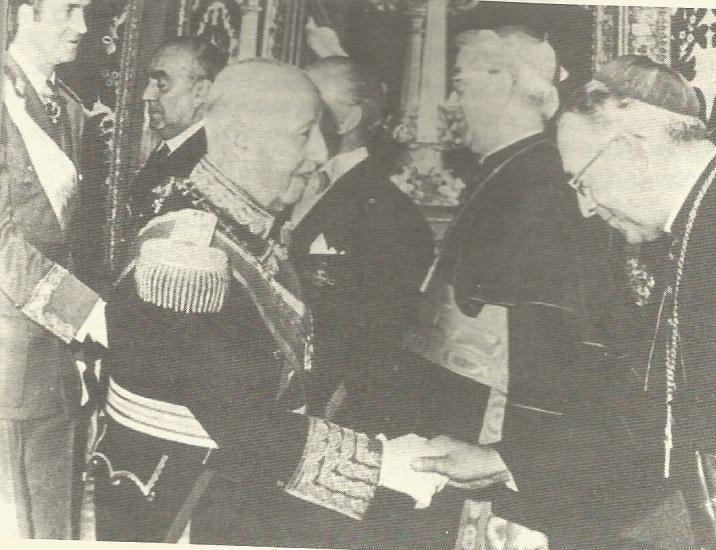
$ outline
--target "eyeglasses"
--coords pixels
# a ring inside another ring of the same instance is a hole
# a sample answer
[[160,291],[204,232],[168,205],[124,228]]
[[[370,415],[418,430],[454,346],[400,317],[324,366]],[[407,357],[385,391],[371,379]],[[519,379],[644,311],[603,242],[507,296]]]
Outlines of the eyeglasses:
[[567,184],[585,198],[591,199],[590,187],[583,181],[583,177],[595,162],[600,158],[601,158],[606,151],[614,142],[623,137],[624,136],[618,135],[613,137],[588,161],[581,170],[568,181]]

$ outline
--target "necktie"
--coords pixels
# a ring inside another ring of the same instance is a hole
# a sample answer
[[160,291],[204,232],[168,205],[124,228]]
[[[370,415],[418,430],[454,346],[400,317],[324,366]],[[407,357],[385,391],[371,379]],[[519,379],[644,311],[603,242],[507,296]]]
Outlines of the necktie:
[[50,134],[53,139],[64,152],[72,159],[74,159],[74,155],[71,131],[65,100],[60,94],[57,84],[49,80],[46,82],[48,94],[42,94],[41,99],[44,105],[46,113],[51,123]]

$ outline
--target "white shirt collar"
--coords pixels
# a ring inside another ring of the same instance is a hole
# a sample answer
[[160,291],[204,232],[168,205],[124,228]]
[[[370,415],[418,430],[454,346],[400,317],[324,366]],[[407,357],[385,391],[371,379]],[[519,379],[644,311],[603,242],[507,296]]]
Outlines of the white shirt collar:
[[170,153],[172,153],[178,149],[182,145],[191,137],[204,126],[204,122],[205,121],[201,120],[187,128],[179,134],[165,141],[165,143],[169,149]]
[[9,55],[13,58],[37,93],[41,98],[46,97],[50,91],[47,85],[48,80],[54,84],[56,79],[56,74],[54,70],[49,77],[45,77],[27,57],[23,56],[20,50],[12,43],[8,50]]
[[321,170],[326,173],[331,183],[335,182],[358,164],[364,160],[369,156],[367,148],[364,146],[350,151],[337,154],[329,159],[322,165]]
[[[693,187],[688,187],[683,191],[683,195],[671,213],[665,224],[664,229],[666,233],[670,233],[673,225],[687,198]],[[714,158],[714,152],[711,151],[698,173],[699,177],[702,174],[708,165]]]

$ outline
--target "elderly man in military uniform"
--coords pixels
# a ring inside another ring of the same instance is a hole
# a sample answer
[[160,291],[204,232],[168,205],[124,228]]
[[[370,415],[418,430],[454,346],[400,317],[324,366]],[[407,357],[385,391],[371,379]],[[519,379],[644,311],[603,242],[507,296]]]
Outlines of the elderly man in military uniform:
[[74,60],[85,27],[83,12],[86,0],[11,1],[11,15],[16,23],[4,70],[4,103],[2,117],[2,169],[0,176],[0,363],[3,373],[0,383],[0,496],[6,521],[16,515],[16,534],[25,537],[68,539],[72,537],[72,516],[78,469],[74,448],[80,422],[81,387],[79,374],[68,344],[74,340],[83,341],[90,330],[99,341],[104,340],[103,301],[73,275],[73,256],[80,231],[78,226],[79,143],[85,115],[77,97],[55,76],[56,65]]
[[321,113],[318,90],[298,68],[264,60],[250,60],[228,66],[217,76],[205,115],[208,151],[188,179],[171,179],[157,195],[160,210],[167,213],[152,220],[140,233],[133,260],[108,305],[109,356],[107,362],[110,378],[105,424],[91,456],[96,475],[97,536],[103,540],[162,541],[171,527],[199,498],[203,464],[222,474],[210,483],[191,524],[193,542],[272,544],[282,532],[274,525],[277,501],[301,499],[307,507],[332,510],[325,521],[343,517],[354,523],[364,516],[380,485],[404,493],[425,507],[444,481],[443,476],[413,472],[408,459],[428,451],[426,440],[412,434],[385,442],[301,413],[305,403],[304,378],[311,365],[312,337],[310,314],[301,299],[298,281],[282,248],[272,237],[278,213],[299,198],[305,185],[304,176],[326,157],[317,124]]

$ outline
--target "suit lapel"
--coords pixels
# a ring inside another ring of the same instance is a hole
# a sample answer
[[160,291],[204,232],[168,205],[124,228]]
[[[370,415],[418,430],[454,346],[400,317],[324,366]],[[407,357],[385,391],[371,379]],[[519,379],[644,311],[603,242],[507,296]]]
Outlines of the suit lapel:
[[12,56],[8,56],[7,68],[10,79],[17,89],[22,91],[25,99],[25,108],[27,112],[32,118],[47,134],[51,136],[53,131],[52,123],[45,109],[45,107],[37,92],[21,68],[15,61]]
[[79,174],[80,170],[79,161],[82,134],[84,129],[85,115],[84,109],[78,97],[71,92],[63,82],[59,81],[60,94],[64,100],[67,111],[67,115],[70,125],[70,130],[72,151],[66,153],[74,163]]
[[337,180],[330,187],[305,216],[293,231],[292,246],[297,254],[307,254],[313,241],[321,234],[328,232],[327,238],[328,242],[336,230],[346,226],[346,209],[350,209],[355,202],[355,197],[360,191],[359,187],[366,178],[366,172],[369,168],[369,159],[365,159],[359,163]]

